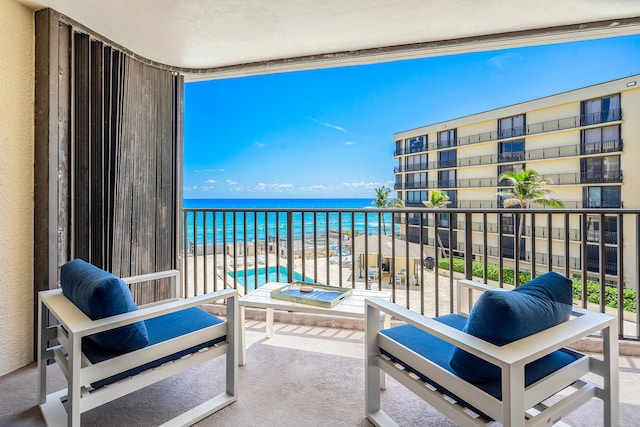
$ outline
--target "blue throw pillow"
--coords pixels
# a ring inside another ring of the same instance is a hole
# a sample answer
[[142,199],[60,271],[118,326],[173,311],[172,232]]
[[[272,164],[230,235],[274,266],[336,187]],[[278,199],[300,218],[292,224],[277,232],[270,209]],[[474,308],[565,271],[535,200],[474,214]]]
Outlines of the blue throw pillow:
[[[120,278],[80,259],[76,259],[62,265],[60,277],[63,294],[91,319],[96,320],[115,315],[138,310],[128,287]],[[148,337],[145,323],[142,321],[89,336],[95,343],[116,354],[121,354],[145,347],[148,343]]]
[[[496,345],[501,346],[551,327],[568,320],[572,310],[572,281],[556,272],[549,272],[511,291],[487,291],[479,297],[472,310],[463,331]],[[496,366],[456,347],[452,355],[450,365],[461,378],[473,383],[479,383],[500,380],[501,370]]]

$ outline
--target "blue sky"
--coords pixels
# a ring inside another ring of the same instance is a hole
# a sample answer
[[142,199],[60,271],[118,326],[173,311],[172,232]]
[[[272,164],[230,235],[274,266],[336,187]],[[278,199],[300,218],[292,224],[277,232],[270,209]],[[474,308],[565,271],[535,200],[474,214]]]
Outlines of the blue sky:
[[640,74],[640,35],[597,40],[366,65],[189,83],[185,84],[184,175],[184,198],[369,198],[375,196],[374,188],[384,185],[392,188],[394,180],[393,134],[399,132],[635,74]]

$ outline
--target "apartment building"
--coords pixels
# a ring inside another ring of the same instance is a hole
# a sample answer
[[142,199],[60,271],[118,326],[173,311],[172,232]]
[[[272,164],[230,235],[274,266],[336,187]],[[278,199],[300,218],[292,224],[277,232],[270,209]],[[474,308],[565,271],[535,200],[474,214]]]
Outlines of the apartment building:
[[[618,219],[613,210],[620,208],[640,208],[640,74],[628,77],[406,131],[395,133],[395,190],[408,207],[421,207],[431,191],[438,190],[447,194],[451,202],[449,208],[472,209],[502,208],[502,201],[495,194],[507,187],[498,178],[503,172],[534,169],[554,183],[550,188],[554,196],[564,203],[565,208],[584,210],[599,208],[612,210],[612,214],[572,215],[568,227],[563,216],[553,214],[551,223],[535,224],[535,239],[531,238],[531,222],[525,222],[519,251],[523,269],[535,259],[536,265],[548,263],[548,239],[537,244],[533,240],[554,235],[551,253],[566,253],[564,235],[569,235],[568,262],[571,270],[578,274],[582,268],[582,259],[586,256],[588,275],[598,277],[600,256],[606,257],[606,276],[617,277]],[[473,251],[476,259],[482,254],[496,261],[500,255],[503,260],[514,259],[514,215],[505,215],[502,219],[502,242],[498,242],[498,215],[486,226],[491,234],[485,252],[482,241],[474,244]],[[439,222],[441,244],[455,252],[464,236],[455,214],[443,214]],[[409,240],[435,245],[433,225],[418,220],[419,214],[413,213],[406,225],[405,231]],[[635,251],[625,251],[625,265],[636,265]],[[551,261],[555,267],[567,266],[565,256],[556,256]],[[634,270],[625,271],[624,283],[636,283]],[[587,229],[587,250],[583,253],[581,231]],[[635,224],[625,224],[625,232],[635,236]],[[600,243],[603,235],[605,240],[603,256]]]

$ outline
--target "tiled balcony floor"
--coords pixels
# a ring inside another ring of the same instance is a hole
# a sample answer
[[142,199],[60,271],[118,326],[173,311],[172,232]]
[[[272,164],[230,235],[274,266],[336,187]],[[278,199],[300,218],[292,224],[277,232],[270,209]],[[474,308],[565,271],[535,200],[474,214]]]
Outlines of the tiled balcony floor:
[[[274,327],[274,337],[265,339],[265,323],[258,320],[247,320],[247,364],[239,368],[238,401],[200,422],[198,426],[248,426],[300,427],[331,426],[360,427],[371,426],[364,416],[364,334],[362,330],[355,330],[276,323]],[[82,426],[150,426],[159,424],[202,401],[220,390],[210,388],[222,386],[217,378],[223,369],[223,362],[213,361],[87,413],[82,416]],[[44,426],[36,405],[36,368],[34,364],[0,379],[0,426]],[[454,425],[389,377],[386,391],[383,395],[383,405],[389,414],[397,419],[401,426],[450,426]],[[640,359],[620,356],[621,412],[621,426],[640,426]],[[601,425],[601,405],[595,400],[564,419],[568,425],[590,427]],[[54,366],[52,379],[62,387],[61,375]]]

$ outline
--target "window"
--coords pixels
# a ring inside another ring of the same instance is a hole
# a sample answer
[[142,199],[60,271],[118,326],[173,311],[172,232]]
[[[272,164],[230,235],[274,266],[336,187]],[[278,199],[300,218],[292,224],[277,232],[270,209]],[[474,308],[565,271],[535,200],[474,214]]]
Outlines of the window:
[[395,140],[395,150],[394,155],[399,155],[404,154],[402,150],[402,142],[401,140],[397,140],[396,142]]
[[[600,242],[600,235],[601,231],[600,220],[600,215],[587,215],[587,222],[586,226],[587,240],[589,242]],[[617,244],[618,240],[617,235],[617,220],[615,216],[609,215],[604,216],[604,239],[606,244]]]
[[438,133],[438,148],[445,148],[454,147],[456,144],[456,128],[451,130],[443,131]]
[[[420,228],[418,227],[410,227],[408,230],[408,240],[411,242],[415,243],[419,243],[420,241]],[[428,230],[427,228],[423,228],[422,235],[422,242],[423,244],[427,244],[429,243],[428,236]],[[426,224],[426,221],[423,223]]]
[[408,139],[407,142],[408,153],[414,153],[428,150],[427,149],[427,135],[416,137]]
[[[608,246],[604,248],[605,262],[604,260],[605,268],[605,273],[611,275],[618,275],[617,262],[617,247],[613,246]],[[587,244],[587,271],[600,273],[600,248],[596,245],[591,245]]]
[[586,158],[581,160],[581,183],[596,183],[619,182],[621,181],[620,165],[620,156],[607,156],[605,157],[598,157]]
[[619,120],[621,119],[620,99],[620,93],[608,96],[589,100],[581,102],[581,125],[583,126]]
[[422,173],[417,173],[407,174],[405,180],[406,186],[404,187],[409,189],[426,188],[427,186],[427,172]]
[[[515,258],[515,240],[514,236],[507,236],[503,235],[502,244],[503,248],[503,252],[504,258],[513,259]],[[525,240],[522,237],[520,240],[520,260],[526,260]]]
[[456,150],[448,150],[444,151],[440,151],[438,154],[439,162],[439,168],[445,168],[454,167],[457,165],[456,160]]
[[621,196],[621,188],[618,186],[590,186],[584,188],[584,196],[583,206],[586,208],[617,208],[622,207]]
[[438,187],[443,188],[456,188],[456,169],[440,171],[438,173]]
[[499,138],[508,138],[521,136],[525,135],[525,114],[499,119]]
[[425,153],[420,155],[414,155],[406,157],[406,171],[410,171],[425,170],[428,168],[427,160],[427,156]]
[[515,222],[514,217],[513,215],[503,215],[502,220],[502,230],[503,234],[512,235],[514,234],[514,226]]
[[501,142],[499,145],[499,149],[498,158],[499,162],[507,162],[520,161],[524,160],[525,156],[525,140],[523,139],[521,140],[512,141],[506,142]]
[[406,203],[415,205],[418,204],[422,204],[422,200],[427,200],[427,192],[425,191],[409,191],[408,190],[407,195]]
[[620,139],[620,125],[614,125],[583,130],[581,135],[582,145],[582,154],[589,154],[609,152],[622,150],[622,145]]

